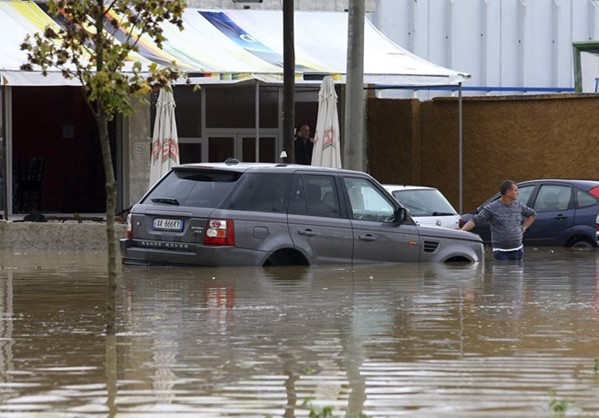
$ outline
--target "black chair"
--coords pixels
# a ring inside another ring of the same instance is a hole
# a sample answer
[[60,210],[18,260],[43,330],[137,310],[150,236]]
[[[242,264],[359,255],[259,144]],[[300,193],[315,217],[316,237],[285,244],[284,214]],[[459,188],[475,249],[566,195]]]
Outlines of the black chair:
[[26,213],[34,211],[39,211],[41,208],[42,186],[44,167],[44,157],[22,157],[15,160],[13,172],[13,193],[14,199],[13,204],[15,213]]

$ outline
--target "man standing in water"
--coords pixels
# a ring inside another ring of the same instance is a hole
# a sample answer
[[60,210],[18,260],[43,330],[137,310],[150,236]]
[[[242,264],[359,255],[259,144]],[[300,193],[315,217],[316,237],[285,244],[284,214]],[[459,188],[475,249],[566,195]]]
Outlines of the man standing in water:
[[[479,213],[473,216],[461,229],[466,231],[470,231],[477,225],[489,223],[491,230],[491,236],[493,253],[495,260],[522,260],[524,255],[523,244],[523,235],[535,220],[536,212],[531,208],[518,201],[518,187],[516,183],[510,180],[504,180],[500,186],[500,198],[484,206]],[[522,217],[526,218],[522,223]]]

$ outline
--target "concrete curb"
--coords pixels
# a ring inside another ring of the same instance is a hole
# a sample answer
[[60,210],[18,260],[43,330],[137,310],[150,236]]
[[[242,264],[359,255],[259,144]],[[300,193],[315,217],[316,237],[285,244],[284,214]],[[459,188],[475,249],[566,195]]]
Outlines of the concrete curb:
[[[56,250],[60,251],[85,250],[106,250],[106,223],[100,222],[0,222],[0,250]],[[126,224],[116,224],[116,230],[117,238],[123,238],[126,234]]]

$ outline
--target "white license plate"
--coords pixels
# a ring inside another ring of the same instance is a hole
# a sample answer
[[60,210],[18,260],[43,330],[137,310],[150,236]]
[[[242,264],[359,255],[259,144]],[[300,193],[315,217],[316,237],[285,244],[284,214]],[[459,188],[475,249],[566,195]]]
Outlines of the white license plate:
[[172,219],[156,218],[153,222],[153,229],[156,230],[175,231],[179,231],[179,232],[183,230],[183,221],[178,219]]

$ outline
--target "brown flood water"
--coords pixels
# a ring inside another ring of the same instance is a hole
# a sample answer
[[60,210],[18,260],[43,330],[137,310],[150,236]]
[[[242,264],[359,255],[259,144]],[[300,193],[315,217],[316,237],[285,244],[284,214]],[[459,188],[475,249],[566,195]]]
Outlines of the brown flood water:
[[310,399],[312,411],[332,406],[334,416],[399,417],[532,417],[573,416],[599,416],[599,251],[536,250],[528,249],[523,265],[487,263],[473,266],[416,265],[336,266],[267,269],[125,268],[119,283],[117,337],[106,339],[104,318],[105,294],[105,253],[0,254],[0,418],[11,417],[307,417],[311,408],[301,404]]

